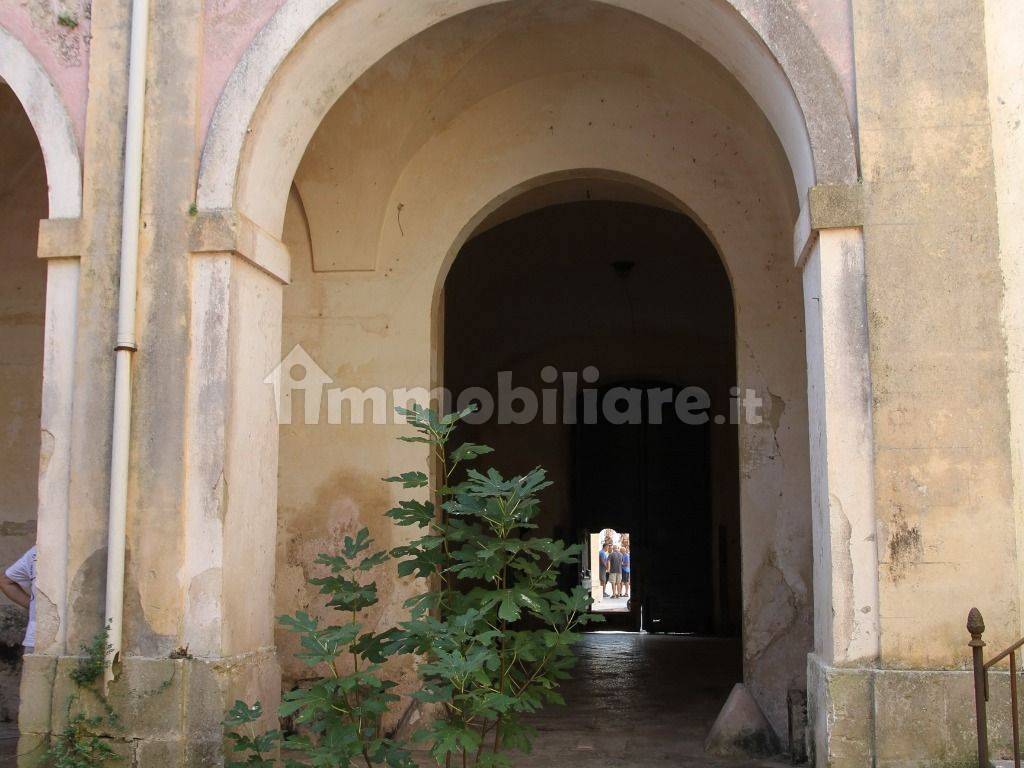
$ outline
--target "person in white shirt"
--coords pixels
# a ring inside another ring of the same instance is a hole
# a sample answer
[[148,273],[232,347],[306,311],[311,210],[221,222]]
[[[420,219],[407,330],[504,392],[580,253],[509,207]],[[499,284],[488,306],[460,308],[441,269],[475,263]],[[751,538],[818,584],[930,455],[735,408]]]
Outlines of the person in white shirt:
[[36,549],[34,545],[26,552],[0,576],[0,589],[11,601],[28,610],[28,622],[25,637],[23,643],[26,653],[32,653],[35,645],[36,622],[35,617],[35,595],[34,584],[36,577]]

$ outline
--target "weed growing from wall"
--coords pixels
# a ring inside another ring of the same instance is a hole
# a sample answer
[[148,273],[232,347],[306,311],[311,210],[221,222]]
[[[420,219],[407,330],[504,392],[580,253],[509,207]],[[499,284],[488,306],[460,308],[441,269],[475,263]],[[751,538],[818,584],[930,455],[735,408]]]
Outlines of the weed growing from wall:
[[[120,758],[100,734],[104,726],[117,726],[118,717],[104,695],[99,685],[106,669],[106,660],[109,647],[108,638],[109,628],[105,626],[93,638],[88,645],[82,647],[83,655],[68,675],[75,685],[75,690],[68,698],[66,704],[67,724],[61,732],[53,735],[51,745],[45,757],[45,763],[53,768],[98,768]],[[106,714],[89,716],[80,708],[82,696],[91,697],[101,704]]]

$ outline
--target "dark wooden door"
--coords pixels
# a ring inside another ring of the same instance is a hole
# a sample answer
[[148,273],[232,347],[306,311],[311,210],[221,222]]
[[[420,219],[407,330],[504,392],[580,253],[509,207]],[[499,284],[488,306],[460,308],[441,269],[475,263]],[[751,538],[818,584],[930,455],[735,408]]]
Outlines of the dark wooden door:
[[[711,633],[712,627],[712,592],[710,474],[707,425],[685,424],[678,419],[671,404],[662,407],[660,418],[652,418],[645,394],[642,424],[612,424],[600,413],[597,423],[580,425],[576,429],[573,492],[574,515],[578,529],[594,532],[607,527],[630,533],[632,554],[633,610],[638,621],[642,608],[643,628],[655,632]],[[653,385],[635,385],[646,390]]]

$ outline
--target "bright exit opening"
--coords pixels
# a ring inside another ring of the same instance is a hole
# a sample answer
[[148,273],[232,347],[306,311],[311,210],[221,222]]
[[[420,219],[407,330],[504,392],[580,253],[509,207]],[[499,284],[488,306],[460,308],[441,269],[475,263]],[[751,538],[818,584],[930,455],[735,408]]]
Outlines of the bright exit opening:
[[628,533],[619,533],[611,529],[606,529],[600,532],[590,534],[587,548],[588,557],[580,561],[586,564],[583,576],[583,585],[590,589],[593,602],[593,611],[600,613],[629,613],[632,609],[630,601],[630,590],[633,562],[630,551],[630,538]]

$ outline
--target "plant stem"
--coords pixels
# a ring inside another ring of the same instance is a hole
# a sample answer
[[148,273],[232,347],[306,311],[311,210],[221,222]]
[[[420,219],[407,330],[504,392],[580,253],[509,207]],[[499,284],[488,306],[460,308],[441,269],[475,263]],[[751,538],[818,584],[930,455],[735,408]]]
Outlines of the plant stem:
[[[448,570],[451,565],[451,555],[447,524],[448,524],[448,514],[444,506],[444,496],[442,488],[436,488],[435,494],[441,517],[443,529],[442,536],[442,542],[444,557],[443,566],[441,575],[444,587],[445,595],[444,606],[450,611],[452,607],[452,585]],[[447,455],[445,451],[446,445],[446,439],[439,437],[439,455],[441,463],[441,476],[443,480],[443,486],[448,486],[450,473],[448,466]]]
[[486,721],[481,724],[480,741],[474,757],[474,765],[478,764],[480,756],[484,748],[486,736],[489,730],[489,726]]
[[[501,619],[501,626],[499,664],[499,692],[504,696],[506,681],[509,675],[509,666],[506,666],[505,660],[507,644],[507,620]],[[503,714],[499,713],[496,719],[492,753],[497,754],[500,747],[500,731]],[[507,588],[508,574],[508,558],[506,557],[500,573],[499,589],[503,590]],[[500,538],[505,539],[507,535]]]

